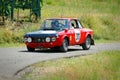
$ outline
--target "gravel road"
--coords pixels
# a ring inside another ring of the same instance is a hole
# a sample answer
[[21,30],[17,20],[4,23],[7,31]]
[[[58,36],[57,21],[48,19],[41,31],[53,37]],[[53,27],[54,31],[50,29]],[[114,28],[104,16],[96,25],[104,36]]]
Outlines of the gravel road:
[[118,43],[105,43],[97,44],[94,46],[92,46],[90,50],[81,50],[83,49],[79,46],[73,46],[69,47],[69,51],[65,53],[59,52],[55,52],[51,50],[38,50],[34,52],[27,52],[26,48],[0,48],[0,80],[17,80],[17,78],[13,76],[15,75],[15,74],[27,66],[34,63],[47,60],[56,59],[64,57],[70,57],[83,55],[96,53],[96,52],[108,50],[120,50],[120,43],[116,42]]

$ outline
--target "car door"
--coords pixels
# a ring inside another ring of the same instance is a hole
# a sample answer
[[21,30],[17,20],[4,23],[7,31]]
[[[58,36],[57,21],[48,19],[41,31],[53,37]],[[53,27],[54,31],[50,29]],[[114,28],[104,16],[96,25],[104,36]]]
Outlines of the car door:
[[81,27],[78,20],[74,19],[73,18],[70,22],[72,27],[73,27],[73,31],[74,35],[72,37],[73,41],[72,39],[73,43],[74,44],[79,44],[80,43],[81,35],[81,28],[79,27]]

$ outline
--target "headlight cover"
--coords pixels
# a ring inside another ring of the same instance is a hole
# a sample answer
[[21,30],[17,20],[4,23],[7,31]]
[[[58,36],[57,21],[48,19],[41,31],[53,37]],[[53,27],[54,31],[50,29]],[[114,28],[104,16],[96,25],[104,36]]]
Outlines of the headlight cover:
[[52,37],[52,41],[55,42],[56,41],[56,37]]
[[50,37],[46,37],[45,41],[48,42],[50,42]]
[[28,42],[32,42],[32,38],[30,37],[28,37],[27,40]]

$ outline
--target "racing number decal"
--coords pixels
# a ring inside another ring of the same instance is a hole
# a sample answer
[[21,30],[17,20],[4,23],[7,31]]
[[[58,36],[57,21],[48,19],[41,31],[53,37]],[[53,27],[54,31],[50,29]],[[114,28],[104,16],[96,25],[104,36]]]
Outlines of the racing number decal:
[[78,42],[80,41],[80,35],[81,37],[80,33],[80,30],[76,30],[75,28],[75,41]]

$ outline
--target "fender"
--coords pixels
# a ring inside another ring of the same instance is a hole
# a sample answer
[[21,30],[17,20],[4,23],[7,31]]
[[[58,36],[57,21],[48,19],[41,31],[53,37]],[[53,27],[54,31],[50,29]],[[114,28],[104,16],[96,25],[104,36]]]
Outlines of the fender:
[[86,42],[86,39],[89,35],[91,38],[91,45],[95,45],[94,42],[93,38],[92,40],[92,35],[91,34],[93,33],[87,32],[85,36],[84,42],[85,40]]
[[64,40],[64,38],[67,38],[69,43],[69,39],[67,35],[61,35],[59,36],[60,42],[58,43],[61,43],[61,46]]
[[91,38],[91,36],[90,32],[85,32],[86,36],[85,34],[84,40],[84,44],[85,42],[87,37],[90,36]]
[[91,38],[91,36],[90,32],[87,32],[85,36],[86,39],[89,35]]

